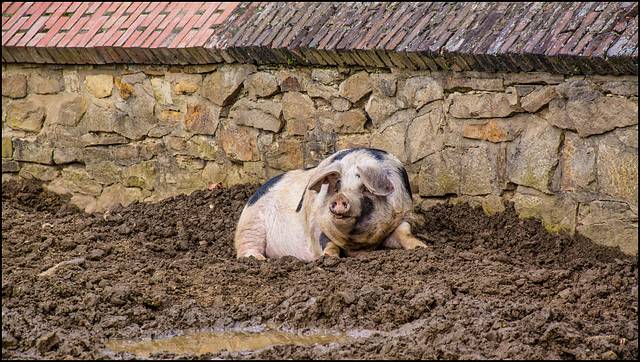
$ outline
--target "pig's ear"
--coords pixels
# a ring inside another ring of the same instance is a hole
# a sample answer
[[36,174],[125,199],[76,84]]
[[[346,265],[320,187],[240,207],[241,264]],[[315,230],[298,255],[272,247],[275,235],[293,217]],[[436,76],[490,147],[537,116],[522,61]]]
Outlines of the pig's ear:
[[336,180],[340,178],[341,174],[341,165],[338,163],[334,163],[323,168],[318,170],[316,174],[312,177],[309,183],[308,189],[313,190],[319,192],[321,188],[323,183],[328,183],[332,185],[334,184]]
[[372,162],[367,162],[357,166],[356,167],[359,172],[363,184],[375,195],[382,196],[387,196],[394,191],[394,186],[384,170],[378,163]]

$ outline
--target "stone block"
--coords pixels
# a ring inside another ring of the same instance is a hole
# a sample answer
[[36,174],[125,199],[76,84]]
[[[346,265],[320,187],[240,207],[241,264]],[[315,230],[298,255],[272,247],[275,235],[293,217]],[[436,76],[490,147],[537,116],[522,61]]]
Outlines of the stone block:
[[171,93],[171,87],[170,83],[163,79],[159,78],[153,78],[150,80],[155,99],[160,105],[167,106],[172,105],[173,101]]
[[328,102],[330,102],[332,98],[339,96],[339,91],[338,86],[334,85],[327,85],[317,82],[313,81],[309,81],[306,87],[307,94],[313,98],[322,98]]
[[488,119],[486,123],[478,124],[463,124],[461,130],[462,137],[473,139],[480,139],[496,143],[512,141],[518,137],[529,123],[541,120],[538,116],[524,113],[519,113],[512,117],[493,119],[495,118]]
[[12,140],[13,136],[11,135],[7,135],[3,134],[2,137],[2,157],[3,159],[8,158],[12,158],[13,156],[13,147]]
[[347,99],[353,103],[355,103],[371,92],[373,90],[373,86],[368,73],[361,71],[351,76],[341,83],[339,87],[339,92],[338,94],[342,97]]
[[262,179],[256,175],[246,173],[242,165],[232,164],[219,164],[209,161],[202,171],[202,179],[208,184],[213,184],[221,181],[225,187],[229,187],[233,185],[245,183],[260,184],[267,180]]
[[83,97],[76,94],[68,93],[64,93],[55,96],[56,98],[52,99],[47,114],[47,122],[50,124],[57,124],[72,127],[77,125],[87,111],[89,104],[86,98]]
[[168,110],[161,110],[159,115],[158,116],[158,120],[163,123],[169,125],[174,126],[182,121],[182,114],[180,111]]
[[138,140],[147,136],[150,130],[154,128],[158,120],[155,115],[155,111],[156,104],[154,96],[149,93],[149,87],[143,84],[134,84],[134,95],[125,101],[117,101],[114,103],[116,108],[119,112],[114,123],[114,131],[132,140]]
[[85,78],[84,85],[88,92],[97,98],[103,98],[111,96],[113,90],[114,82],[113,76],[104,74],[99,75],[87,75]]
[[557,98],[549,101],[549,110],[545,117],[548,123],[562,129],[576,131],[576,127],[572,122],[567,115],[566,104],[567,100],[563,98]]
[[201,91],[201,95],[219,106],[225,106],[229,104],[238,93],[242,84],[249,75],[257,71],[257,67],[251,64],[235,65],[225,64],[216,71],[204,79]]
[[450,96],[452,102],[449,111],[452,116],[458,118],[492,118],[507,117],[521,111],[517,94],[514,88],[511,93],[474,94],[463,94],[456,92]]
[[552,195],[548,195],[526,187],[518,186],[516,193],[512,199],[516,212],[520,218],[534,217],[541,220],[546,229],[551,232],[557,232],[561,231],[573,234],[576,227],[576,223],[575,216],[577,212],[578,204],[576,201],[568,197],[564,197],[560,194]]
[[442,88],[449,92],[466,92],[471,90],[494,91],[500,92],[504,91],[503,78],[479,78],[475,76],[468,77],[466,76],[460,76],[455,72],[448,72],[441,76]]
[[474,147],[468,149],[462,163],[460,182],[460,194],[473,196],[490,194],[492,190],[492,182],[496,177],[496,169],[492,166],[492,162],[488,156],[486,148],[480,147]]
[[591,143],[572,132],[564,132],[564,141],[562,151],[560,155],[560,161],[559,165],[561,173],[561,190],[566,191],[594,192],[596,187],[596,149]]
[[5,175],[4,173],[12,172],[16,172],[20,171],[20,163],[18,162],[13,161],[9,160],[2,160],[3,183],[5,180]]
[[43,106],[33,101],[28,100],[26,101],[18,101],[10,103],[7,107],[6,120],[6,124],[13,129],[18,130],[22,130],[30,132],[39,132],[43,124],[45,116],[45,110]]
[[34,72],[30,73],[28,81],[28,93],[33,94],[54,94],[64,90],[64,83],[62,79],[62,72],[58,70],[51,70],[42,68]]
[[122,82],[133,85],[134,84],[143,83],[148,80],[148,77],[142,72],[136,72],[138,73],[128,74],[124,74],[122,77]]
[[412,120],[415,118],[416,112],[412,109],[406,109],[397,112],[390,117],[375,131],[371,134],[371,147],[382,149],[392,153],[404,164],[408,163],[408,157],[406,149],[406,139],[407,129]]
[[96,211],[96,207],[97,201],[96,197],[88,195],[79,194],[75,194],[70,198],[70,203],[76,206],[81,210],[83,210],[88,213],[92,213],[92,212]]
[[242,166],[243,166],[244,172],[248,175],[252,175],[254,179],[255,178],[262,178],[260,179],[266,178],[266,173],[265,166],[264,162],[244,162]]
[[107,187],[105,187],[97,201],[95,209],[96,212],[104,212],[118,205],[126,206],[135,201],[139,201],[143,200],[150,195],[149,191],[134,187],[128,188],[119,183]]
[[460,165],[461,161],[460,152],[453,148],[446,148],[443,150],[425,157],[418,175],[418,185],[419,195],[428,197],[443,196],[450,194],[458,194],[459,190],[460,176]]
[[243,125],[275,132],[279,132],[282,127],[283,123],[281,116],[282,114],[282,104],[278,102],[266,100],[262,100],[255,102],[242,98],[232,106],[229,113],[229,117],[235,121],[239,125]]
[[615,197],[626,199],[637,205],[638,199],[638,155],[637,148],[631,149],[622,146],[615,136],[609,136],[602,138],[598,144],[596,163],[597,173],[598,191],[603,194]]
[[158,171],[155,161],[144,161],[139,163],[122,169],[122,184],[127,187],[136,187],[153,191],[157,183]]
[[215,71],[219,66],[219,64],[193,64],[191,65],[187,65],[183,67],[184,74],[185,73],[190,74],[194,74],[209,73]]
[[388,97],[392,97],[396,95],[397,83],[397,79],[395,75],[386,73],[384,74],[371,74],[370,79],[373,88],[373,92],[380,93]]
[[60,171],[57,167],[53,166],[48,166],[37,164],[30,163],[22,164],[19,174],[21,177],[28,178],[32,177],[44,181],[50,181],[54,179],[60,175]]
[[122,77],[114,77],[114,81],[119,94],[121,98],[125,100],[132,96],[134,91],[134,87],[130,84],[126,83],[122,81]]
[[415,162],[429,155],[439,151],[444,147],[444,138],[441,129],[445,121],[442,101],[435,103],[431,110],[413,119],[410,123],[407,134],[407,141],[409,162]]
[[507,148],[507,173],[509,181],[519,185],[531,187],[546,193],[550,193],[549,186],[554,169],[558,162],[558,154],[561,137],[561,131],[545,122],[540,118],[533,115],[528,116],[538,118],[538,121],[531,122],[522,133],[519,139],[513,141]]
[[118,134],[114,133],[99,132],[97,133],[86,133],[81,136],[80,140],[83,146],[109,145],[124,144],[128,142],[127,138]]
[[63,73],[62,77],[64,85],[66,92],[76,93],[80,91],[80,83],[78,71],[74,69],[63,69],[62,72]]
[[370,97],[365,106],[365,110],[375,126],[378,127],[391,115],[405,106],[401,101],[394,97],[388,97],[385,95],[378,93],[373,93]]
[[351,101],[350,103],[347,99],[340,97],[333,97],[335,98],[331,98],[331,105],[333,109],[337,111],[342,112],[349,110],[351,107]]
[[78,148],[54,148],[53,153],[53,160],[55,164],[64,164],[73,163],[77,162],[84,163],[84,158],[82,153],[82,149]]
[[53,149],[51,142],[38,140],[38,139],[34,137],[32,138],[13,138],[14,154],[14,160],[19,161],[30,162],[53,165]]
[[291,139],[287,140],[281,139],[276,141],[272,148],[267,152],[265,154],[265,161],[266,165],[274,169],[285,171],[299,169],[303,167],[303,155],[300,141]]
[[508,86],[516,84],[558,84],[564,82],[564,74],[553,74],[545,72],[520,72],[518,73],[504,73],[504,85]]
[[556,86],[556,90],[559,95],[564,98],[571,99],[587,99],[592,100],[601,96],[602,96],[600,92],[596,90],[597,88],[591,81],[583,80],[573,81],[568,80],[561,83]]
[[78,193],[86,195],[97,196],[102,192],[102,185],[92,178],[91,177],[84,167],[73,165],[61,169],[61,178],[64,188],[73,193]]
[[426,104],[436,100],[440,100],[444,98],[443,87],[431,77],[423,76],[418,76],[409,78],[402,82],[398,92],[398,97],[417,110]]
[[168,148],[171,150],[178,151],[182,151],[186,149],[186,142],[183,138],[179,137],[168,137],[166,140]]
[[636,78],[636,82],[626,81],[611,81],[603,83],[601,88],[603,92],[605,92],[617,95],[626,96],[638,96],[638,84]]
[[218,146],[213,136],[203,135],[195,135],[185,142],[185,146],[187,154],[205,160],[215,160],[218,156]]
[[322,125],[321,127],[316,126],[314,129],[307,133],[304,137],[303,149],[305,166],[315,166],[322,160],[338,150],[336,145],[338,140],[338,134],[332,129],[323,129]]
[[88,158],[85,156],[86,169],[90,176],[95,180],[101,184],[105,185],[109,185],[121,181],[121,167],[117,165],[112,161],[104,160],[90,162]]
[[199,88],[197,85],[192,83],[183,81],[181,80],[176,85],[174,90],[176,95],[190,95],[196,92]]
[[483,210],[486,215],[492,215],[498,213],[504,212],[505,209],[502,198],[498,196],[492,194],[485,197],[482,202],[482,206]]
[[343,134],[350,133],[360,133],[364,132],[364,124],[366,123],[367,119],[366,115],[364,111],[360,109],[354,109],[354,110],[343,112],[336,114],[335,119],[335,125],[337,133]]
[[[370,146],[370,136],[366,134],[341,134],[336,144],[337,150],[362,147],[369,148]],[[311,166],[306,164],[305,164],[305,167]]]
[[116,128],[116,121],[125,117],[126,113],[116,107],[114,102],[102,99],[96,99],[89,103],[88,107],[84,115],[78,124],[78,127],[88,132],[115,132]]
[[524,110],[528,112],[534,113],[536,112],[546,105],[553,99],[559,97],[556,91],[554,86],[546,86],[535,90],[525,96],[521,98],[521,105]]
[[311,72],[311,80],[322,83],[327,85],[334,84],[340,81],[344,78],[342,74],[337,69],[333,68],[329,68],[325,69],[313,69]]
[[[219,108],[211,109],[205,105],[199,104],[195,105],[187,105],[187,112],[184,121],[185,129],[190,132],[198,134],[205,134],[212,135],[214,134],[219,123]],[[172,114],[173,117],[176,114]]]
[[240,127],[237,129],[230,128],[224,121],[220,126],[216,136],[218,142],[229,158],[235,161],[259,161],[260,159],[257,144],[258,130],[244,127]]
[[13,74],[13,75],[2,76],[2,96],[13,98],[24,98],[27,94],[27,83],[26,76],[21,74]]
[[598,201],[600,200],[580,205],[577,216],[577,222],[576,231],[589,238],[599,245],[614,247],[619,247],[622,252],[632,255],[637,255],[638,251],[638,223],[637,207],[635,212],[631,209],[627,203],[611,201]]
[[257,96],[258,97],[268,97],[273,95],[279,92],[278,79],[273,75],[269,73],[265,72],[259,72],[249,75],[244,82],[244,86],[248,93],[250,98],[255,100]]
[[312,122],[316,111],[313,100],[309,96],[298,92],[286,92],[282,99],[283,111],[283,115],[286,122],[286,130],[289,135],[303,135],[313,126]]
[[569,122],[574,125],[575,129],[581,137],[587,137],[596,134],[600,134],[614,129],[618,127],[623,127],[638,124],[638,109],[637,98],[633,99],[629,99],[617,96],[606,97],[599,97],[593,100],[580,98],[574,99],[569,99],[566,104],[566,112]]

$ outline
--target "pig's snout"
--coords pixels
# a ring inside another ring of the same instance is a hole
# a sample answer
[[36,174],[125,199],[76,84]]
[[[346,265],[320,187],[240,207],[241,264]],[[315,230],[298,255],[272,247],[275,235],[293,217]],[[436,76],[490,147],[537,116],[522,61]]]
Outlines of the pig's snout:
[[350,210],[350,205],[346,197],[342,194],[338,194],[333,197],[330,204],[330,210],[332,214],[338,218],[346,217]]

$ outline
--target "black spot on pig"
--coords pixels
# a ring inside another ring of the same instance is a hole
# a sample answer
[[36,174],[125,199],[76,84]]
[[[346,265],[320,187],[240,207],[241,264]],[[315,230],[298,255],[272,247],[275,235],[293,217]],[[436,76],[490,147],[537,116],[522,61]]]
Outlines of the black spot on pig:
[[330,241],[330,239],[323,233],[321,233],[319,241],[320,241],[321,248],[324,252],[324,250]]
[[364,196],[360,199],[361,211],[360,216],[356,218],[354,225],[349,233],[351,235],[358,235],[368,231],[369,227],[367,223],[370,219],[375,207],[373,200],[370,197]]
[[[296,209],[296,213],[300,211],[303,204],[304,197],[306,193],[306,189],[308,188],[308,184],[307,186],[304,190],[298,205]],[[307,171],[312,169],[316,167],[306,167],[308,168],[304,168],[303,171]]]
[[412,194],[410,185],[408,175],[405,168],[403,167],[399,167],[398,170],[398,172],[400,175],[405,189],[408,193],[411,198],[412,198]]
[[365,148],[355,148],[353,149],[345,150],[337,153],[331,158],[331,162],[339,161],[349,154],[353,152],[364,150],[377,160],[381,161],[387,156],[388,152],[379,149]]
[[375,158],[376,160],[381,161],[385,158],[388,153],[386,151],[378,149],[366,148],[365,150]]
[[247,206],[251,206],[252,205],[256,202],[264,195],[268,192],[273,185],[277,184],[284,175],[284,173],[277,176],[276,176],[269,180],[258,189],[249,200],[247,204]]
[[306,193],[306,188],[307,190],[306,186],[303,192],[302,196],[296,209],[296,213],[300,211],[303,204],[304,197]]

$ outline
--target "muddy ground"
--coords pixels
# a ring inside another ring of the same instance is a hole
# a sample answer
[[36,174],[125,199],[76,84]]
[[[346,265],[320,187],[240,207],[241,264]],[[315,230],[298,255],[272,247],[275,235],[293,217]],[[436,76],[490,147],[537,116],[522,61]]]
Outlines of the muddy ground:
[[467,205],[438,205],[428,209],[414,233],[429,246],[420,250],[381,250],[350,258],[323,257],[310,263],[289,257],[263,262],[252,259],[236,260],[232,237],[242,207],[258,186],[236,186],[223,190],[205,190],[151,204],[136,202],[104,214],[80,212],[65,197],[49,193],[36,184],[11,182],[2,184],[2,359],[133,358],[133,353],[109,351],[104,344],[107,339],[156,338],[198,331],[226,330],[271,325],[296,333],[345,332],[358,336],[347,341],[306,346],[278,345],[258,350],[180,356],[170,352],[152,353],[151,358],[366,359],[505,359],[636,359],[638,355],[638,258],[623,255],[616,249],[598,247],[585,237],[551,236],[537,220],[517,218],[512,204],[506,203],[506,212],[490,216]]

